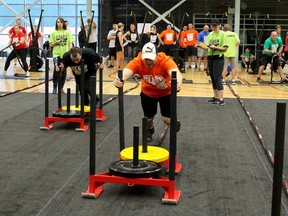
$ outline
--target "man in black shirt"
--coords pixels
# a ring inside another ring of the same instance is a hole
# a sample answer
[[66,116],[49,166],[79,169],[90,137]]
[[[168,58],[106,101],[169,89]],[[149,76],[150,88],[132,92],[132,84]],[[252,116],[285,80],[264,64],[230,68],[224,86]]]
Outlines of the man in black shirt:
[[84,48],[80,49],[79,47],[72,47],[69,52],[66,52],[63,56],[63,60],[60,65],[62,71],[63,70],[64,70],[68,67],[70,67],[75,78],[76,83],[79,85],[80,92],[81,90],[81,61],[83,58],[84,62],[84,95],[83,93],[84,99],[84,104],[89,106],[90,102],[90,98],[89,100],[90,92],[90,77],[92,76],[96,76],[96,72],[99,66],[102,70],[103,69],[105,64],[104,59],[103,57],[99,57],[101,56],[93,50],[89,48]]

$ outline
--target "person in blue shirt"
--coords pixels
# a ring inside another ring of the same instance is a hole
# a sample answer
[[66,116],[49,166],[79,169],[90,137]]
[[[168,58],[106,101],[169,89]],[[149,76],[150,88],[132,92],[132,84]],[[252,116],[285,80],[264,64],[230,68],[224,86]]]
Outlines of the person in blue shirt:
[[[198,70],[201,71],[201,62],[203,58],[204,70],[205,71],[207,72],[207,62],[208,50],[206,50],[200,47],[196,48],[198,49],[197,56],[198,54]],[[209,34],[209,27],[210,26],[206,25],[202,28],[204,29],[198,34],[197,39],[196,37],[197,42],[205,43],[206,39]]]

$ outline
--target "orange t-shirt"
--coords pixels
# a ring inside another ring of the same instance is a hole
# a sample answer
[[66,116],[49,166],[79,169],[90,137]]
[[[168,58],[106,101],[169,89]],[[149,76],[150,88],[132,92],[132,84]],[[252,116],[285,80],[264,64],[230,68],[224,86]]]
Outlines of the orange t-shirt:
[[161,32],[160,37],[161,38],[165,37],[164,38],[164,44],[167,45],[172,45],[175,40],[175,34],[174,30],[170,29],[172,30],[165,30]]
[[178,33],[179,41],[179,46],[182,48],[186,48],[186,45],[185,47],[184,42],[186,42],[186,36],[185,31],[180,31],[182,32]]
[[185,31],[186,43],[187,46],[194,46],[196,43],[196,39],[198,35],[198,31],[194,29],[189,30],[189,29]]
[[168,72],[173,69],[177,70],[177,66],[170,56],[166,56],[165,53],[161,52],[157,54],[156,62],[154,66],[150,69],[146,67],[142,58],[142,53],[140,52],[136,58],[135,58],[126,65],[127,68],[133,71],[134,75],[136,72],[142,78],[141,87],[142,92],[146,95],[155,98],[159,98],[171,94],[171,83],[170,85],[171,78]]

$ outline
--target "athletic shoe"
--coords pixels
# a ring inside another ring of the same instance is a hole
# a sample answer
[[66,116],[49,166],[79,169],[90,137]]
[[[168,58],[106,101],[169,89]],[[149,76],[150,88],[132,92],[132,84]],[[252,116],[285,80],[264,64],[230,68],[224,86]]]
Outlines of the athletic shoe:
[[26,73],[26,77],[30,77],[30,72],[28,70]]
[[233,85],[236,85],[236,81],[234,80],[233,79],[231,84]]
[[181,127],[181,123],[179,119],[177,119],[176,126],[176,132],[179,132]]
[[196,66],[198,65],[195,65],[195,69],[196,71],[198,67]]
[[100,98],[97,94],[96,97],[96,103],[100,101]]
[[57,94],[57,88],[53,88],[52,94]]
[[63,88],[61,88],[61,93],[65,93]]
[[206,102],[209,103],[211,104],[218,100],[217,98],[213,97],[211,99]]
[[187,68],[187,70],[190,70],[191,68],[190,64]]
[[211,75],[209,73],[209,72],[208,68],[204,68],[205,71],[207,76]]
[[225,104],[224,100],[216,99],[215,101],[210,104],[216,105],[223,106],[225,105]]
[[152,135],[153,135],[155,131],[154,127],[152,127],[152,128],[147,130],[147,142],[151,142],[153,140]]
[[225,80],[222,80],[222,84],[225,85],[227,84]]
[[114,65],[111,65],[111,64],[107,67],[110,68],[114,68]]
[[2,75],[1,73],[0,76],[6,76],[6,71],[3,71]]
[[218,105],[220,106],[224,106],[225,104],[224,100],[218,100]]
[[261,82],[261,78],[259,77],[257,77],[256,81],[259,82]]

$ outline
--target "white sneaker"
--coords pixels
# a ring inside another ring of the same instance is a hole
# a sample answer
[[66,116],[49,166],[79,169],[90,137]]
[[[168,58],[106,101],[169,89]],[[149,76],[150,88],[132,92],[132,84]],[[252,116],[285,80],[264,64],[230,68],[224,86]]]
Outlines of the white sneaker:
[[233,85],[236,85],[236,81],[234,80],[233,79],[231,84]]
[[226,81],[224,80],[222,80],[222,84],[225,85],[226,85]]
[[6,71],[3,71],[0,75],[1,76],[6,76]]
[[30,77],[30,72],[28,70],[26,73],[26,77]]

